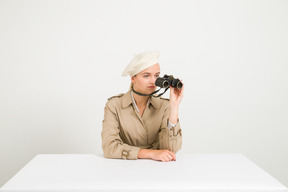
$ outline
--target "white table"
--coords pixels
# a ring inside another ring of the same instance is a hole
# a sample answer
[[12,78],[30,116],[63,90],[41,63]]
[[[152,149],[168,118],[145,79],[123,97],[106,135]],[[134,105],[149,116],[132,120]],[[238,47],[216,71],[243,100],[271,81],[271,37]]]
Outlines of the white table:
[[199,192],[218,192],[222,191],[229,192],[263,192],[288,192],[287,188],[248,159],[241,154],[236,153],[230,154],[184,154],[178,152],[176,161],[166,162],[162,162],[146,159],[132,160],[110,159],[105,159],[102,155],[86,154],[39,154],[25,166],[1,188],[1,192],[22,192],[27,191],[31,192],[35,191],[40,192],[64,191],[83,192],[87,191],[91,192],[102,191],[128,191],[132,192],[139,191],[173,191],[178,192],[182,191]]

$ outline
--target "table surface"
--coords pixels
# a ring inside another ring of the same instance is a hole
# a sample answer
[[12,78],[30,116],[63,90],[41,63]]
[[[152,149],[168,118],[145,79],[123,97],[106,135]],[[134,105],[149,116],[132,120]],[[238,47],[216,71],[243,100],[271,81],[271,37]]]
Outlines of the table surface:
[[222,154],[185,154],[178,152],[176,161],[167,162],[163,162],[146,159],[131,160],[113,159],[105,159],[103,155],[87,154],[39,154],[34,158],[25,166],[1,188],[1,192],[8,191],[65,191],[142,191],[226,191],[263,191],[267,192],[282,191],[288,192],[287,188],[243,155],[238,153]]

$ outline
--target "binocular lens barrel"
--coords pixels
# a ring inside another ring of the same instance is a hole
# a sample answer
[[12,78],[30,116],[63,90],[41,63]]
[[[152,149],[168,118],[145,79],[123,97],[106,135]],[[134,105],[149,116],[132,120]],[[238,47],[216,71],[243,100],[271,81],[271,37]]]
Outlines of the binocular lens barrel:
[[172,76],[164,75],[164,77],[158,77],[155,82],[155,85],[161,88],[169,88],[169,86],[175,87],[179,89],[181,89],[183,86],[182,82],[178,79],[176,79],[171,75]]
[[162,87],[164,88],[168,88],[169,86],[169,82],[166,80],[162,82]]
[[181,81],[178,82],[176,87],[179,89],[181,89],[183,85]]
[[170,85],[169,81],[163,78],[157,78],[155,82],[155,85],[161,88],[168,88]]

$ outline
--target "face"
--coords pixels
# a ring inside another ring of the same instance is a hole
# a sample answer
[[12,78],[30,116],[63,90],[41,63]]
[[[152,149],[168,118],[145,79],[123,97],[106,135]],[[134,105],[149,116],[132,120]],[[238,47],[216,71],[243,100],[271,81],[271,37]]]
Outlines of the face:
[[159,64],[155,64],[151,66],[142,71],[135,75],[136,76],[131,77],[131,81],[134,85],[134,90],[140,92],[140,93],[149,94],[154,91],[156,90],[155,82],[158,77],[159,77],[160,73],[160,68]]

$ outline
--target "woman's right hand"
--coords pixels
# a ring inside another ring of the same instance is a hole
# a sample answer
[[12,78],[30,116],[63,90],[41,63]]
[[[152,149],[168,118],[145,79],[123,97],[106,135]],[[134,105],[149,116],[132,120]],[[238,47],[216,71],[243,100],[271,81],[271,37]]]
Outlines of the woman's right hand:
[[163,162],[174,161],[176,161],[176,157],[174,152],[167,150],[153,150],[152,155],[151,153],[151,158],[154,160],[159,160]]

